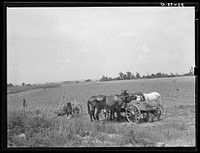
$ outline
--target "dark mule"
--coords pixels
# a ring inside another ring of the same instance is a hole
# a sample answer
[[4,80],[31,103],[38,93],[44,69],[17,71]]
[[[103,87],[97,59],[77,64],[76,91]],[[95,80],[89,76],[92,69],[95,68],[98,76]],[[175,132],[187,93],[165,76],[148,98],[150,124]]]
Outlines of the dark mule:
[[122,109],[126,107],[126,103],[128,103],[133,99],[129,99],[132,98],[127,91],[128,90],[122,90],[120,94],[114,94],[114,96],[116,96],[122,99],[123,103],[121,107],[119,108],[116,108],[113,109],[107,112],[110,112],[108,114],[110,115],[107,115],[111,118],[109,119],[112,120],[114,119],[114,114],[115,112],[119,112],[119,110],[120,108],[120,113],[121,112],[121,108]]
[[104,98],[104,104],[103,102],[104,106],[104,107],[106,110],[107,111],[111,110],[110,111],[110,118],[111,120],[114,115],[114,112],[117,112],[117,120],[118,122],[120,118],[121,108],[123,105],[126,105],[126,102],[124,101],[124,97],[121,97],[117,95],[109,95],[111,96],[106,96],[105,100]]
[[[104,95],[100,95],[98,96],[93,96],[88,100],[87,105],[88,109],[88,113],[90,116],[91,121],[93,121],[93,118],[95,121],[98,117],[95,116],[95,108],[98,110],[96,111],[101,111],[103,108],[103,102],[102,102],[105,98],[105,96]],[[101,112],[97,113],[99,114]]]

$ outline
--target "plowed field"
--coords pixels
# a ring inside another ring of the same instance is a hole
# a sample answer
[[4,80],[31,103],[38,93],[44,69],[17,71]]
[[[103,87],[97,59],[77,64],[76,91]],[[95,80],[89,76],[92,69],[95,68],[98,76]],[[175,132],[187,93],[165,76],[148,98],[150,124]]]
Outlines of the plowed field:
[[[119,94],[122,89],[126,89],[130,92],[135,92],[140,91],[144,93],[147,93],[155,91],[161,94],[163,105],[166,111],[166,114],[162,116],[160,121],[153,123],[146,123],[138,125],[143,127],[150,126],[157,126],[161,127],[165,126],[165,124],[173,126],[180,121],[185,122],[183,123],[188,125],[186,126],[190,132],[191,136],[190,143],[184,138],[180,141],[178,139],[177,141],[169,139],[173,142],[168,142],[168,146],[178,145],[178,143],[185,145],[189,144],[195,145],[195,77],[178,77],[174,78],[149,79],[129,80],[120,81],[102,82],[89,82],[66,85],[55,88],[37,89],[29,91],[24,91],[19,93],[15,93],[7,95],[7,106],[8,112],[15,110],[22,109],[22,99],[24,98],[28,106],[26,109],[28,111],[32,111],[39,110],[51,117],[55,116],[54,111],[62,105],[73,98],[77,101],[82,105],[85,118],[89,122],[89,117],[86,106],[89,98],[94,95],[105,94],[103,95]],[[126,122],[121,124],[126,124],[128,129],[130,125]]]

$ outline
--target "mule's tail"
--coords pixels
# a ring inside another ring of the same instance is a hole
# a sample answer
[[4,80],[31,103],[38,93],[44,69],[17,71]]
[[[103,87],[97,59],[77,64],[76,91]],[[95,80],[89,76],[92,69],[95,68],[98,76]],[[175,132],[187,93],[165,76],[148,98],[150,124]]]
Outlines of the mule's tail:
[[87,102],[88,114],[90,114],[90,101],[88,100]]

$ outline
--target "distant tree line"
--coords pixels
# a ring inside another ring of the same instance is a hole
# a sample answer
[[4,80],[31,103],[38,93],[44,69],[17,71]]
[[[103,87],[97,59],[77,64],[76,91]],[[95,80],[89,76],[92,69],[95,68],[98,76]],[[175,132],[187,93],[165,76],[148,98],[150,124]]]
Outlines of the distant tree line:
[[[6,87],[11,87],[18,86],[11,83],[10,83],[6,85],[8,86]],[[23,81],[22,86],[31,86],[31,84],[25,84]]]
[[179,73],[174,74],[172,73],[168,74],[159,72],[155,74],[153,74],[153,73],[149,75],[149,74],[145,76],[146,75],[141,76],[138,71],[137,73],[136,71],[136,74],[135,75],[129,71],[125,72],[127,73],[120,72],[118,77],[114,78],[110,77],[108,77],[104,75],[103,76],[99,81],[105,81],[120,80],[124,80],[137,79],[148,78],[146,79],[151,78],[161,78],[172,77],[187,76],[193,76],[194,74],[193,68],[192,66],[189,70],[189,72],[184,74],[177,74]]
[[[150,76],[149,74],[145,76],[145,75],[142,76],[138,73],[140,72],[136,72],[135,76],[132,72],[128,71],[126,73],[120,72],[118,77],[114,78],[110,77],[108,77],[104,75],[103,76],[99,81],[104,81],[121,80],[128,80],[133,79],[150,78],[162,78],[171,77],[188,76],[193,76],[194,74],[194,70],[192,66],[189,70],[189,72],[184,74],[177,74],[179,73],[174,74],[172,73],[168,74],[159,72],[155,74],[152,73]],[[6,87],[14,87],[14,84],[10,83],[6,85],[8,86]],[[31,84],[25,84],[24,82],[20,85],[25,86],[31,86]],[[61,83],[67,83],[74,82],[74,81],[64,81]],[[89,82],[93,80],[90,79],[86,79],[88,80],[85,80],[85,82]],[[49,82],[51,83],[45,83],[48,84],[54,84],[54,82]],[[77,83],[80,81],[75,81]],[[33,85],[35,85],[34,83]],[[16,84],[15,86],[17,86]]]

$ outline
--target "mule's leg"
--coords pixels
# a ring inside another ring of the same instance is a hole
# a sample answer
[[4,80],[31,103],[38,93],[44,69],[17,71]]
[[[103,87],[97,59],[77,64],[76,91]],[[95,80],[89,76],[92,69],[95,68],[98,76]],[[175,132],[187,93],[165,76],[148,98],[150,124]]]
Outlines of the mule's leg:
[[92,109],[90,112],[90,118],[92,123],[93,119],[95,120],[96,119],[94,115],[95,111],[95,109]]
[[109,117],[108,115],[110,122],[112,119],[112,110],[109,110]]
[[91,109],[90,114],[89,112],[91,123],[93,121],[92,116],[92,111]]
[[105,120],[108,120],[109,114],[109,112],[105,110],[103,110]]
[[120,109],[117,109],[117,122],[121,121],[120,120]]
[[95,110],[94,108],[91,112],[93,119],[96,120],[95,114]]
[[103,111],[105,120],[107,120],[107,115],[105,111]]
[[111,112],[107,111],[105,113],[105,119],[108,120],[109,118],[110,113]]
[[101,111],[102,110],[97,110],[96,115],[96,120],[99,121],[99,115]]
[[110,113],[110,120],[114,120],[114,110],[111,110]]

